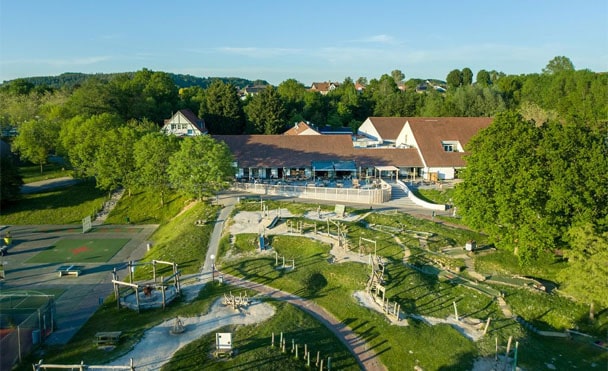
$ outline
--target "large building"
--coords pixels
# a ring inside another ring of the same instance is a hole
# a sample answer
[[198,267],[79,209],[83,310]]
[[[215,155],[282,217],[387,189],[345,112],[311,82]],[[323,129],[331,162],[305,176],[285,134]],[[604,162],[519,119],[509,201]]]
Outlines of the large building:
[[381,117],[370,117],[360,126],[357,135],[217,135],[213,137],[226,143],[235,156],[237,169],[237,179],[277,179],[288,178],[305,179],[319,177],[354,177],[358,178],[370,176],[405,178],[421,176],[430,180],[445,180],[457,178],[458,170],[466,166],[463,158],[465,145],[478,131],[490,125],[492,118],[476,118],[455,117],[433,118]]

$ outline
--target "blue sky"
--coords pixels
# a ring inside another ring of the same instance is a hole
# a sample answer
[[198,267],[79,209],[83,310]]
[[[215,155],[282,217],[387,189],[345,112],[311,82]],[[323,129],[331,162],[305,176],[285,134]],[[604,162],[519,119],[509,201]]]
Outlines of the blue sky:
[[307,85],[315,81],[343,81],[345,77],[373,79],[398,68],[408,77],[445,79],[450,70],[468,67],[475,73],[481,69],[502,71],[508,74],[539,73],[554,56],[569,57],[577,69],[608,71],[608,0],[512,0],[502,1],[480,0],[412,1],[404,0],[198,0],[157,1],[153,0],[0,0],[0,81],[29,76],[55,75],[65,72],[97,73],[136,71],[143,68],[205,77],[228,76],[267,80],[274,85],[292,77]]

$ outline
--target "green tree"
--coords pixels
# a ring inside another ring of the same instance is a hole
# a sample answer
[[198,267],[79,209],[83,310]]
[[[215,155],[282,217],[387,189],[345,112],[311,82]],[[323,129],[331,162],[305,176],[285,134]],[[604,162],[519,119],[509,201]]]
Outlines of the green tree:
[[490,86],[492,83],[491,77],[489,72],[483,69],[479,71],[478,72],[476,76],[476,84],[486,87],[486,86]]
[[302,115],[305,103],[306,88],[303,84],[294,79],[287,79],[277,86],[277,91],[284,103],[286,111],[286,115],[288,118],[290,123],[297,122],[296,116]]
[[486,232],[497,247],[512,250],[523,264],[529,262],[538,256],[541,251],[554,245],[554,230],[544,215],[543,209],[547,198],[546,190],[547,182],[543,175],[545,170],[536,153],[536,148],[540,138],[539,132],[533,123],[526,122],[519,116],[511,112],[506,112],[497,115],[489,127],[479,132],[468,144],[467,166],[463,172],[464,182],[455,189],[455,201],[464,220],[472,226]]
[[473,80],[473,73],[471,69],[467,67],[466,67],[464,68],[463,68],[461,73],[462,75],[462,84],[465,85],[471,85]]
[[554,74],[565,71],[574,71],[575,69],[573,64],[570,59],[564,56],[555,56],[552,60],[548,62],[547,66],[542,70],[543,74],[550,74],[548,75]]
[[589,304],[589,318],[593,321],[595,313],[595,303],[604,308],[608,307],[608,297],[606,293],[606,282],[608,282],[608,232],[599,233],[590,222],[572,226],[567,235],[570,242],[570,249],[565,250],[564,254],[569,266],[560,273],[559,277],[563,283],[562,290],[580,300]]
[[43,166],[47,163],[48,157],[56,148],[59,135],[59,125],[54,122],[50,122],[42,120],[33,120],[23,123],[19,128],[19,133],[13,142],[12,147],[13,152],[19,153],[20,157],[40,166],[40,172],[43,173]]
[[225,83],[218,79],[213,81],[205,93],[203,102],[201,104],[201,116],[205,119],[208,130],[212,134],[230,134],[234,135],[243,133],[245,121],[241,100],[239,99],[237,90],[233,85]]
[[447,74],[446,80],[448,87],[452,88],[456,88],[462,85],[463,83],[463,78],[462,73],[459,69],[454,69]]
[[166,135],[159,132],[154,132],[146,135],[139,139],[134,145],[133,152],[135,163],[135,179],[138,185],[152,190],[159,195],[161,207],[165,205],[165,197],[170,190],[171,186],[168,169],[170,164],[168,160],[179,148],[180,144],[178,138],[172,135]]
[[286,121],[286,112],[282,101],[275,87],[269,85],[261,92],[252,98],[244,108],[249,126],[249,131],[253,133],[266,134],[279,134],[284,130]]
[[96,149],[94,161],[92,166],[93,174],[96,180],[96,184],[99,189],[110,191],[122,187],[126,188],[131,195],[131,188],[135,180],[133,177],[135,167],[134,158],[134,145],[137,139],[137,132],[132,128],[128,126],[123,126],[101,133],[98,139],[98,146]]
[[404,80],[405,78],[405,77],[404,73],[400,70],[396,69],[391,72],[391,75],[396,84],[398,84]]
[[94,166],[98,148],[105,132],[118,128],[124,124],[121,118],[115,114],[106,114],[108,113],[89,117],[77,116],[63,123],[59,135],[59,140],[61,144],[61,153],[67,157],[73,168],[76,176],[95,176],[95,171]]
[[173,186],[200,200],[205,196],[210,196],[223,189],[227,188],[231,179],[235,176],[234,159],[226,143],[216,141],[212,137],[206,136],[187,137],[182,140],[179,150],[170,157],[168,171],[171,182]]

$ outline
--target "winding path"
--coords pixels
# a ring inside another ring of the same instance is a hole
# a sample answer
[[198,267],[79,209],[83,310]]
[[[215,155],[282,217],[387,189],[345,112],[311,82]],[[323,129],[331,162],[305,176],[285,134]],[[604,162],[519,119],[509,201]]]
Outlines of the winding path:
[[[294,305],[310,314],[322,323],[335,334],[336,337],[346,346],[356,359],[360,367],[366,371],[387,370],[374,350],[369,348],[364,340],[354,333],[352,329],[343,323],[327,311],[322,307],[313,302],[275,288],[246,280],[225,273],[221,273],[224,278],[224,282],[237,286],[254,290],[266,295],[271,298],[288,302]],[[220,239],[224,228],[224,224],[234,208],[237,198],[233,195],[224,195],[225,197],[218,200],[223,206],[216,221],[209,243],[205,262],[202,270],[201,275],[210,279],[212,275],[213,263],[211,256],[217,256]]]
[[381,362],[378,356],[373,349],[368,348],[366,342],[356,334],[348,327],[322,307],[313,302],[287,292],[265,285],[246,280],[224,273],[220,273],[223,277],[225,283],[257,291],[271,298],[278,300],[285,301],[305,311],[310,314],[322,323],[333,332],[336,337],[344,344],[355,357],[361,368],[367,371],[378,370],[386,370],[386,368]]

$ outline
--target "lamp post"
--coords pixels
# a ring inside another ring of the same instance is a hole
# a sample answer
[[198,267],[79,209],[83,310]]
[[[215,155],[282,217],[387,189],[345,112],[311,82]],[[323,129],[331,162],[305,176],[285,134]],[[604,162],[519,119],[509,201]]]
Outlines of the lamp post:
[[212,265],[212,282],[214,282],[215,265],[214,263],[215,257],[216,256],[212,254],[210,257]]

